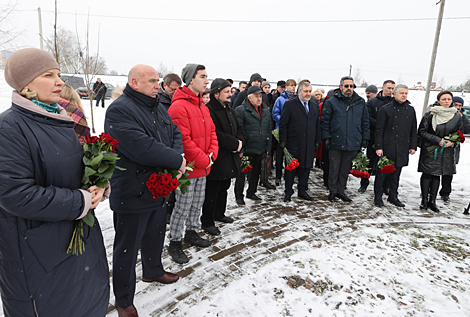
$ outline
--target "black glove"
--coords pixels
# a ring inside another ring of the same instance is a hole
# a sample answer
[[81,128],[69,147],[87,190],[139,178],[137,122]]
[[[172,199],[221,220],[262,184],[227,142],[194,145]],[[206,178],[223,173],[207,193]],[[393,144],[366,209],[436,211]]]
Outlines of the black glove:
[[369,143],[369,141],[364,139],[363,141],[362,139],[362,148],[367,148],[367,147]]
[[315,151],[316,151],[320,148],[320,144],[318,143],[316,143],[315,146]]
[[286,146],[286,142],[280,142],[280,146],[283,150]]
[[324,139],[323,142],[323,146],[326,147],[324,148],[328,150],[330,147],[330,139]]

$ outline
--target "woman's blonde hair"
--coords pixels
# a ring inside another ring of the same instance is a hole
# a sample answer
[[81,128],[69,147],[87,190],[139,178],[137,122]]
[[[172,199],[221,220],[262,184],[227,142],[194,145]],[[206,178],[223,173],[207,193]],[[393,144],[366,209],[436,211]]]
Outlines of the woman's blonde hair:
[[323,96],[323,93],[320,89],[316,89],[318,90],[315,90],[312,94],[314,97],[316,93],[320,93],[321,97],[322,100]]
[[83,113],[85,113],[81,103],[81,100],[77,92],[70,85],[64,84],[64,85],[61,92],[60,97],[69,101],[71,105],[78,107]]
[[116,86],[112,93],[112,99],[115,100],[120,96],[123,94],[124,90],[124,88],[118,85],[119,86]]
[[37,100],[38,96],[36,91],[29,91],[29,89],[25,87],[25,88],[19,92],[20,95],[28,99],[33,99]]

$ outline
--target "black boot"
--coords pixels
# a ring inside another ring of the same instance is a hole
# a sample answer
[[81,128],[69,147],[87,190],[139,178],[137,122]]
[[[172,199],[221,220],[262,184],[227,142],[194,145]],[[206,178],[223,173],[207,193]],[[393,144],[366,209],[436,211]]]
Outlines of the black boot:
[[430,188],[431,179],[429,179],[421,177],[420,182],[421,192],[422,200],[421,198],[421,203],[419,207],[420,209],[427,210],[428,206],[429,186]]
[[440,212],[436,204],[436,199],[440,183],[440,179],[433,179],[431,180],[429,198],[428,205],[429,209],[430,209],[435,212],[438,213]]
[[188,245],[193,246],[204,247],[202,248],[208,247],[212,245],[212,242],[208,240],[202,238],[193,230],[187,230],[184,237],[184,243]]
[[170,243],[168,249],[168,253],[176,263],[183,264],[189,262],[189,260],[185,253],[183,252],[182,247],[182,242],[180,241],[171,241],[170,239]]

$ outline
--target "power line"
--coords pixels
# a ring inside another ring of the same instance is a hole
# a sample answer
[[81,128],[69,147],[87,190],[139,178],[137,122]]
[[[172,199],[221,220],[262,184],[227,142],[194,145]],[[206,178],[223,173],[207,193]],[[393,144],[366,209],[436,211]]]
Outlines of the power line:
[[[433,21],[438,19],[436,18],[413,18],[391,19],[361,19],[355,20],[351,19],[345,20],[216,20],[194,19],[163,18],[153,17],[138,17],[120,16],[96,14],[65,12],[58,12],[58,14],[85,16],[105,18],[124,19],[150,20],[157,21],[165,21],[188,22],[197,22],[220,23],[353,23],[376,22],[393,22],[416,21]],[[470,19],[470,17],[448,17],[444,20],[465,20]],[[14,10],[19,12],[32,11],[36,12],[38,10]],[[42,10],[42,12],[55,13],[54,11]]]

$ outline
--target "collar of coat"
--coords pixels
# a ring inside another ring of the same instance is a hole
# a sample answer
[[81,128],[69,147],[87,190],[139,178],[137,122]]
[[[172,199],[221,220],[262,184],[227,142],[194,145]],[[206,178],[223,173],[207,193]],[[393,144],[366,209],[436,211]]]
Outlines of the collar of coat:
[[202,98],[201,94],[197,95],[190,89],[187,86],[183,86],[178,88],[173,96],[172,100],[172,104],[181,101],[188,102],[196,106],[201,106],[202,102]]
[[[341,100],[345,100],[347,97],[344,96],[339,88],[335,90],[334,97],[335,97]],[[356,101],[363,98],[358,95],[354,90],[351,99],[352,99],[351,104],[351,105]]]
[[150,96],[146,95],[135,90],[130,87],[127,83],[124,92],[127,96],[133,100],[136,104],[152,108],[157,105],[158,105],[159,100],[158,98],[154,98]]
[[20,95],[14,90],[12,97],[12,103],[22,108],[39,115],[52,118],[61,120],[74,122],[74,120],[68,116],[66,110],[60,106],[58,110],[60,113],[55,113],[49,112],[39,106],[28,99]]
[[412,104],[407,100],[402,103],[399,103],[395,98],[393,98],[392,103],[395,105],[402,106],[406,106]]

